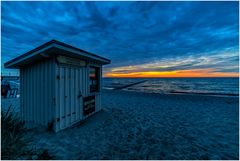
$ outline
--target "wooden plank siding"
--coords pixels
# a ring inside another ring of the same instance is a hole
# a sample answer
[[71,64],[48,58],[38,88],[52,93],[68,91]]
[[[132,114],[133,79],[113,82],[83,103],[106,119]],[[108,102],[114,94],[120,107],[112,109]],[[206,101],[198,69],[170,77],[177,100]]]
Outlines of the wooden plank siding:
[[[86,66],[78,66],[62,64],[57,64],[54,57],[53,58],[31,64],[24,68],[21,68],[20,71],[21,76],[20,79],[21,83],[20,89],[21,95],[20,99],[21,117],[25,121],[27,126],[33,126],[42,125],[46,126],[50,123],[54,123],[54,131],[58,131],[66,128],[88,117],[101,110],[101,92],[102,78],[101,80],[102,72],[102,66],[95,64],[90,64]],[[99,92],[90,93],[89,80],[90,80],[89,76],[90,66],[94,65],[99,67],[100,71],[99,78]],[[83,98],[91,95],[95,95],[95,111],[87,116],[83,116]]]
[[52,119],[53,113],[53,103],[52,99],[55,92],[53,92],[53,84],[54,82],[52,81],[53,77],[54,65],[53,59],[47,59],[44,61],[40,61],[33,64],[29,64],[26,69],[25,67],[20,69],[21,79],[21,85],[20,89],[21,87],[20,106],[22,115],[21,115],[27,126],[31,126],[40,124],[42,125],[46,125],[46,124],[51,122],[53,118]]
[[[77,122],[82,120],[92,115],[92,114],[87,116],[83,116],[83,98],[92,95],[96,95],[95,99],[96,103],[96,110],[93,114],[101,109],[101,97],[99,92],[95,93],[90,93],[89,82],[89,70],[90,66],[80,67],[71,65],[61,64],[56,67],[56,83],[55,87],[56,87],[55,93],[56,97],[56,111],[55,120],[59,120],[60,121],[56,121],[55,131],[60,131],[58,130],[64,129],[72,125]],[[100,79],[101,77],[101,66],[99,66],[100,68]],[[100,82],[101,84],[101,78],[100,80],[99,84]]]

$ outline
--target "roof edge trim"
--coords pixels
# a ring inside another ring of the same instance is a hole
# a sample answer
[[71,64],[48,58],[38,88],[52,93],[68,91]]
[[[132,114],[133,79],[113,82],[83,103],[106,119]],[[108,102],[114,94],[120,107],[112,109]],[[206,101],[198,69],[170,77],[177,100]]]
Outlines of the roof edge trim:
[[28,54],[29,55],[23,56],[25,55],[21,55],[17,57],[16,58],[9,61],[4,64],[5,69],[6,68],[10,68],[16,64],[27,59],[31,57],[47,50],[48,49],[52,48],[53,46],[51,43],[50,45],[38,50]]
[[47,50],[54,47],[62,50],[69,51],[69,52],[81,55],[85,57],[89,57],[89,58],[97,60],[101,62],[103,63],[101,64],[110,64],[111,61],[110,60],[97,55],[91,53],[78,48],[72,46],[56,40],[52,40],[48,42],[47,42],[42,45],[37,47],[32,50],[9,61],[5,63],[4,62],[4,67],[7,68],[14,68],[14,64],[15,65],[23,61]]

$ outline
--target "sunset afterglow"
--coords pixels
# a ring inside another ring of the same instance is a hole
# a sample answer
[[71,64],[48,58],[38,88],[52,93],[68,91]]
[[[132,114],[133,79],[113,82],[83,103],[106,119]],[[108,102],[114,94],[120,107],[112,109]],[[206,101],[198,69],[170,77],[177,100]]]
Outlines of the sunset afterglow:
[[230,60],[238,61],[238,52],[219,52],[221,53],[206,55],[206,54],[191,56],[184,56],[172,58],[167,58],[143,64],[127,66],[109,68],[105,70],[104,77],[126,77],[130,78],[139,77],[143,78],[146,77],[152,77],[156,78],[167,77],[238,77],[239,75],[238,70],[238,66],[237,61],[235,64],[231,64]]
[[160,78],[177,77],[238,77],[239,75],[238,73],[216,72],[212,72],[212,70],[178,70],[180,71],[162,72],[145,72],[127,73],[108,73],[103,76],[108,77],[125,78]]

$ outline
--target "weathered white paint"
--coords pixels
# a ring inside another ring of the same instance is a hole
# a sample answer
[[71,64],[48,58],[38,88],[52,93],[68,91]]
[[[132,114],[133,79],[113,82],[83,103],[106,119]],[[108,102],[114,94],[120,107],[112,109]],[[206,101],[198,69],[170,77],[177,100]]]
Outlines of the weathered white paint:
[[[101,80],[102,69],[101,65],[91,64],[84,66],[78,66],[66,64],[57,64],[54,58],[50,58],[43,61],[39,61],[33,64],[29,65],[25,68],[21,68],[20,71],[21,76],[20,78],[21,84],[20,91],[21,95],[20,99],[21,109],[21,115],[22,119],[27,123],[25,124],[31,126],[42,125],[47,125],[53,123],[55,132],[64,129],[84,119],[101,110]],[[94,65],[100,68],[100,80],[99,82],[100,88],[99,92],[90,93],[89,80],[89,71],[90,65],[93,66]],[[83,116],[83,98],[91,95],[95,95],[95,112],[87,116]]]
[[[101,108],[100,101],[101,98],[99,93],[100,91],[96,93],[90,93],[89,84],[89,65],[84,67],[80,66],[76,66],[64,64],[61,64],[56,67],[56,103],[56,117],[55,115],[56,124],[55,131],[59,131],[60,130],[68,127],[74,124],[79,121],[88,117],[90,116],[83,116],[83,98],[91,95],[95,95],[95,103],[96,101],[95,108],[96,108],[95,112],[97,112],[102,109]],[[101,66],[99,66],[100,70],[101,73]],[[101,78],[99,83],[101,84]]]
[[[32,126],[41,125],[47,126],[49,124],[53,124],[54,131],[57,131],[69,127],[77,122],[86,118],[101,110],[101,105],[102,65],[109,64],[110,60],[63,43],[55,40],[52,40],[4,64],[6,68],[20,68],[20,106],[21,116],[26,125]],[[100,68],[99,92],[90,93],[89,78],[89,72],[90,66],[95,66]],[[95,96],[95,111],[87,116],[83,116],[83,97]],[[60,54],[60,62],[55,61]]]
[[54,70],[55,66],[54,59],[47,59],[44,61],[40,61],[33,64],[31,64],[26,68],[21,68],[20,71],[20,76],[21,74],[20,81],[20,108],[22,118],[26,123],[26,124],[31,126],[37,124],[39,124],[46,125],[47,123],[52,121],[53,112],[54,82],[53,83],[54,75]]

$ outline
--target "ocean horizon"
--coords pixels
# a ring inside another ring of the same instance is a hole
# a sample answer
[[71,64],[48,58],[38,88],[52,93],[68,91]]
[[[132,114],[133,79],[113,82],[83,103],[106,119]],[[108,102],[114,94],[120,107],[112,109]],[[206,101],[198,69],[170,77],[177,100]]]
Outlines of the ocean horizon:
[[190,77],[186,78],[180,77],[182,78],[108,78],[104,77],[103,80],[103,89],[111,90],[117,88],[130,84],[142,81],[144,82],[135,85],[124,88],[122,90],[141,92],[149,93],[170,94],[193,94],[210,95],[233,96],[239,96],[239,78],[237,77],[194,77],[190,78]]

